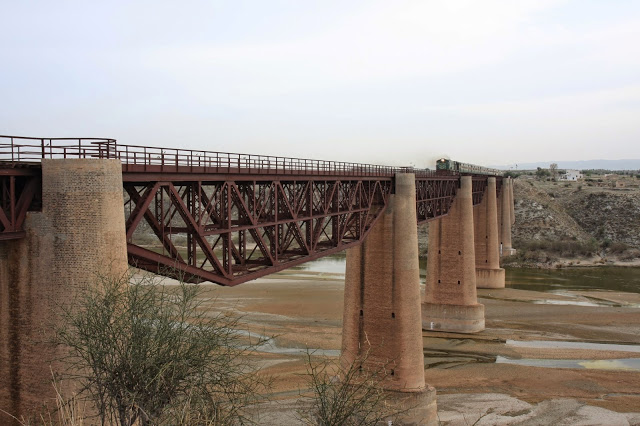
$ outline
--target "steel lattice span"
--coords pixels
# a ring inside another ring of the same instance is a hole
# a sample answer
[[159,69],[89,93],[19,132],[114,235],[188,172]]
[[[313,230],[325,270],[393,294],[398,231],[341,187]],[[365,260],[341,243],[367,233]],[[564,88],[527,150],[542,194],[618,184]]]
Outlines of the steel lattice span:
[[[126,224],[127,250],[130,264],[162,275],[181,278],[189,282],[211,281],[224,285],[234,285],[285,269],[362,243],[387,206],[390,195],[394,193],[396,173],[411,173],[415,174],[417,225],[447,215],[460,185],[460,173],[399,168],[375,165],[268,156],[122,145],[111,139],[80,138],[76,139],[48,139],[0,136],[0,186],[2,190],[0,209],[0,240],[24,237],[23,224],[28,210],[38,210],[41,181],[38,163],[43,159],[86,158],[121,160]],[[473,204],[480,204],[487,184],[487,175],[473,175]]]

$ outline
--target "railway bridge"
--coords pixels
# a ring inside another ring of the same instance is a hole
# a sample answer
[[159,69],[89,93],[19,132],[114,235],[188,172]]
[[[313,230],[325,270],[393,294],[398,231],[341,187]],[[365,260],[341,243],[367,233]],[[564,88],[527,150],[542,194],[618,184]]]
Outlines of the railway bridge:
[[[393,366],[384,386],[404,403],[418,399],[422,411],[412,415],[435,423],[435,390],[425,384],[421,329],[470,333],[484,330],[484,306],[477,303],[476,287],[504,288],[504,270],[499,267],[499,256],[512,254],[511,227],[514,220],[512,180],[493,174],[420,170],[376,165],[118,144],[116,140],[88,138],[66,139],[0,136],[0,384],[0,408],[18,415],[39,404],[49,382],[49,363],[56,355],[36,338],[43,324],[55,323],[55,309],[70,300],[77,289],[90,285],[97,274],[125,274],[128,264],[154,273],[195,283],[207,281],[231,287],[329,254],[347,250],[342,362],[349,363],[368,352],[367,363]],[[427,282],[422,295],[420,291],[417,226],[429,222]]]

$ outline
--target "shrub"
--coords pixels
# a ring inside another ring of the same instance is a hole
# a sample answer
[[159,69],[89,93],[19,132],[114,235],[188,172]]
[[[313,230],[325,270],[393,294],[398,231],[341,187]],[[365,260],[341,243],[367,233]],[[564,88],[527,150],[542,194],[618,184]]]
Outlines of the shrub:
[[543,254],[547,260],[553,260],[557,256],[565,257],[588,256],[593,255],[598,249],[597,240],[593,239],[587,242],[583,242],[570,240],[557,241],[533,240],[522,243],[522,248],[527,251],[528,260],[534,260],[537,258],[539,262]]
[[414,407],[407,407],[399,411],[386,403],[386,396],[381,384],[389,374],[385,366],[372,370],[362,367],[367,364],[368,353],[361,358],[354,360],[349,366],[342,366],[338,362],[325,359],[314,361],[311,353],[307,350],[307,378],[312,394],[305,399],[311,403],[311,407],[303,407],[298,410],[298,418],[303,424],[328,426],[337,425],[378,425],[390,417],[395,417]]
[[635,259],[640,258],[640,250],[636,249],[632,249],[627,251],[620,256],[620,259],[624,261],[630,261]]
[[621,254],[630,248],[627,244],[620,242],[612,242],[609,247],[609,251],[613,254]]
[[65,324],[57,333],[60,342],[69,348],[69,355],[65,360],[72,368],[84,394],[93,402],[103,424],[133,425],[168,424],[182,424],[186,418],[192,424],[232,424],[242,422],[245,417],[245,407],[254,402],[265,383],[257,377],[247,358],[248,353],[251,349],[235,330],[238,326],[238,318],[220,314],[209,316],[199,308],[205,301],[198,298],[198,287],[182,283],[170,290],[147,277],[131,282],[129,276],[118,279],[101,277],[96,287],[81,294],[75,304],[80,309],[66,310],[63,315]]

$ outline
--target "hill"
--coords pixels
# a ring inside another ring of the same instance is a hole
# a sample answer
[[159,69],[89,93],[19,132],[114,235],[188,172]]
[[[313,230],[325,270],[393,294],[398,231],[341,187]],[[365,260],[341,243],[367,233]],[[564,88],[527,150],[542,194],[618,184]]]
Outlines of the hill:
[[571,161],[572,160],[564,161],[553,161],[526,163],[522,163],[498,166],[491,166],[489,167],[505,170],[517,169],[520,170],[534,170],[538,167],[544,168],[548,168],[550,164],[554,163],[558,164],[558,168],[563,169],[590,170],[596,169],[613,170],[640,170],[640,159],[603,160],[599,159],[597,160]]
[[640,257],[640,179],[634,177],[611,176],[606,178],[588,179],[577,182],[556,182],[548,180],[540,180],[522,176],[514,180],[514,193],[516,208],[516,222],[513,228],[513,243],[520,253],[510,261],[552,265],[558,258],[575,259],[588,259],[601,262],[614,259],[623,262],[631,262]]

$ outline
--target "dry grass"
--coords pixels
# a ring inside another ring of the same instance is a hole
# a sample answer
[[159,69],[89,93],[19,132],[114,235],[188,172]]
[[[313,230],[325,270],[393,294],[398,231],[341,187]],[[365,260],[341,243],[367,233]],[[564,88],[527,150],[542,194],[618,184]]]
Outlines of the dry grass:
[[86,410],[86,402],[75,394],[67,399],[63,396],[59,383],[52,372],[52,383],[56,396],[56,408],[55,413],[41,414],[39,420],[35,419],[28,419],[23,416],[19,418],[5,411],[0,409],[0,411],[12,418],[19,424],[23,426],[41,425],[42,426],[82,426],[85,424]]

